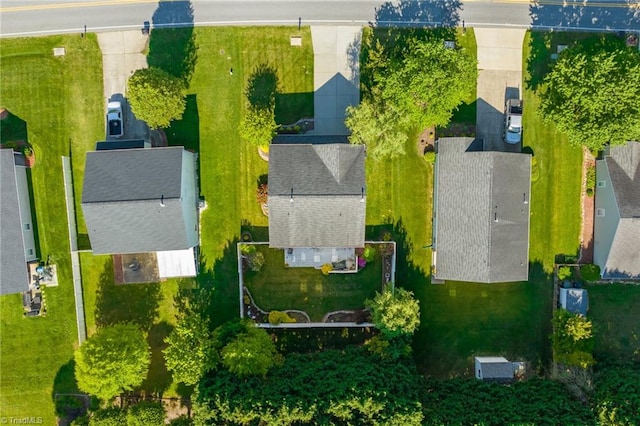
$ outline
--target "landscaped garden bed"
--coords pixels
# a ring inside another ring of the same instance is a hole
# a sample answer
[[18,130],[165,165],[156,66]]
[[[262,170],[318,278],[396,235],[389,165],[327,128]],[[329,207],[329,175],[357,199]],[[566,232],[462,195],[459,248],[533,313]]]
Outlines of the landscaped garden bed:
[[[392,282],[394,245],[392,241],[383,243],[368,243],[365,249],[357,250],[359,262],[357,273],[343,274],[329,274],[313,267],[289,267],[285,262],[285,250],[268,248],[266,244],[257,244],[248,249],[244,243],[239,246],[242,300],[241,315],[252,319],[260,324],[283,325],[300,324],[342,324],[349,323],[361,325],[369,323],[371,319],[370,313],[365,307],[365,301],[374,297],[376,293],[381,291],[385,283]],[[277,318],[272,316],[273,312],[279,312]]]

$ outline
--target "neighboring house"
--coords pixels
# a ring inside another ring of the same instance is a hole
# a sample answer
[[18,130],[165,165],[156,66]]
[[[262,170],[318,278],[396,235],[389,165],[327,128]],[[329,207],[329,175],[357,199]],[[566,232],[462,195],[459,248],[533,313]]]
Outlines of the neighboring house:
[[82,208],[92,248],[93,254],[131,254],[155,252],[161,279],[171,276],[196,276],[194,248],[199,242],[198,217],[198,190],[196,184],[196,156],[180,147],[112,150],[95,151],[87,153],[82,199]]
[[596,172],[597,180],[595,200],[594,239],[594,263],[599,265],[603,279],[640,279],[640,142],[629,142],[623,146],[610,147],[604,155],[604,159],[596,161]]
[[509,362],[505,357],[475,357],[475,378],[488,382],[509,383],[513,381],[517,367],[516,363]]
[[21,293],[28,290],[29,286],[28,262],[37,260],[36,250],[26,168],[23,156],[10,149],[0,149],[0,295]]
[[528,277],[528,266],[531,156],[527,154],[500,152],[482,152],[482,140],[470,138],[442,138],[437,141],[437,158],[435,175],[434,220],[434,250],[435,266],[434,277],[439,280],[451,280],[484,283],[526,281]]
[[365,177],[365,155],[364,146],[344,144],[271,144],[269,154],[268,202],[269,216],[269,242],[271,248],[357,248],[364,247],[366,204]]
[[586,316],[589,307],[588,298],[588,294],[585,289],[569,288],[560,288],[559,298],[560,300],[560,306],[564,309],[572,313]]

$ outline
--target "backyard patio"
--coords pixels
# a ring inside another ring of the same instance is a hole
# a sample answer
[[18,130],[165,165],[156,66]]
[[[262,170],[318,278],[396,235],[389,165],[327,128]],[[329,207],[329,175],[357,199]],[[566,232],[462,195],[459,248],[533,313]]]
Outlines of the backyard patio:
[[[344,256],[356,258],[353,249],[338,249],[334,254],[332,249],[315,251],[312,249],[294,250],[290,253],[281,249],[271,249],[264,245],[257,245],[257,251],[262,253],[265,259],[264,264],[259,272],[247,270],[242,272],[244,288],[248,291],[255,306],[265,313],[274,310],[284,311],[293,310],[305,312],[312,323],[322,321],[328,313],[338,311],[357,311],[364,308],[365,300],[375,297],[376,291],[381,291],[383,279],[382,268],[382,260],[379,254],[356,273],[324,275],[316,266],[315,255],[320,256],[319,264],[330,263],[335,254],[339,262]],[[303,252],[308,267],[293,267],[286,261],[286,257],[297,255],[300,260]],[[329,256],[327,263],[324,256]]]

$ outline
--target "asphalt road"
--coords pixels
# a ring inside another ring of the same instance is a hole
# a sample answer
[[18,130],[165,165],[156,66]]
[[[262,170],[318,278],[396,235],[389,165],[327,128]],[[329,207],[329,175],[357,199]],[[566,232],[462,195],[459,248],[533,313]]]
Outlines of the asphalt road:
[[364,0],[195,0],[191,2],[176,1],[160,4],[155,0],[2,0],[0,11],[0,36],[34,35],[81,32],[85,26],[92,32],[141,28],[143,21],[151,21],[153,26],[188,25],[269,25],[276,24],[297,25],[300,18],[302,24],[365,24],[372,22],[382,25],[461,25],[463,20],[465,25],[477,27],[516,27],[561,28],[588,30],[640,30],[640,0],[600,0],[583,3],[581,0],[548,0],[529,2],[525,0],[477,0],[461,2],[457,0],[402,0],[391,2]]

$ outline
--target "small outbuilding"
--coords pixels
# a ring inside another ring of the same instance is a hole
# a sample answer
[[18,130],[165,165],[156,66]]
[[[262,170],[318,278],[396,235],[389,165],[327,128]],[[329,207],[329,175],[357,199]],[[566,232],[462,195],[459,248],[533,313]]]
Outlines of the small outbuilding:
[[475,378],[488,382],[509,383],[513,381],[514,379],[516,368],[516,364],[509,361],[503,357],[475,357]]
[[572,313],[586,316],[589,307],[588,298],[588,294],[586,290],[577,288],[560,288],[559,301],[560,299],[560,306],[564,309]]

